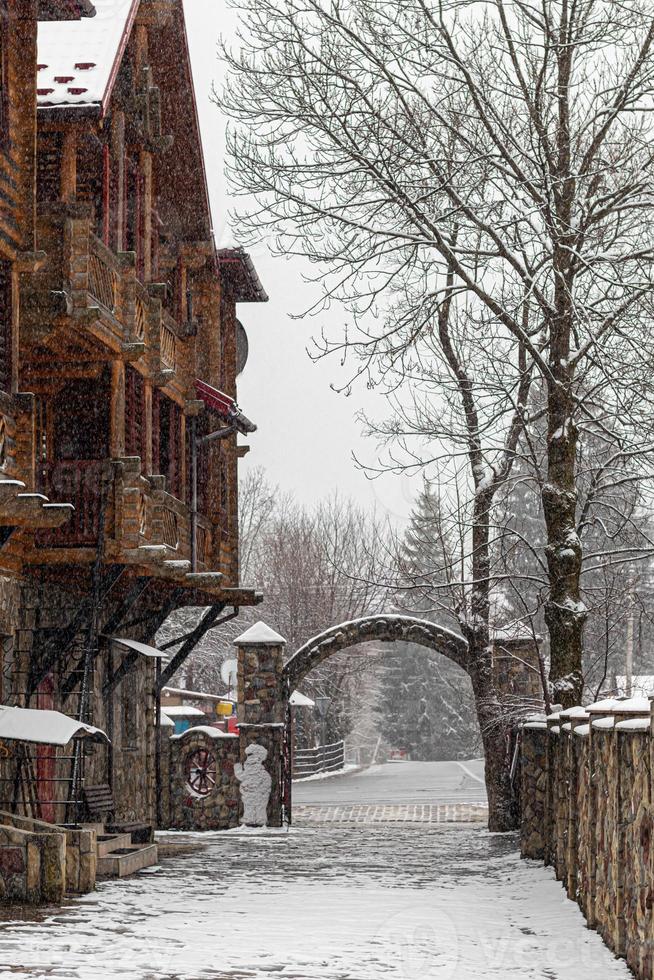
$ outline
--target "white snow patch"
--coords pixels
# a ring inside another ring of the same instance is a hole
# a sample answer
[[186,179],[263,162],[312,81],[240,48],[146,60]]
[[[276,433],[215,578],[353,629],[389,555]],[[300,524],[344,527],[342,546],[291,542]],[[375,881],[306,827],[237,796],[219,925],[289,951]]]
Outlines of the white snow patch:
[[615,728],[618,730],[627,731],[649,731],[650,727],[650,718],[634,718],[616,722]]
[[274,646],[283,645],[287,642],[282,636],[262,621],[258,621],[233,641],[234,645],[259,645],[263,646],[268,645]]

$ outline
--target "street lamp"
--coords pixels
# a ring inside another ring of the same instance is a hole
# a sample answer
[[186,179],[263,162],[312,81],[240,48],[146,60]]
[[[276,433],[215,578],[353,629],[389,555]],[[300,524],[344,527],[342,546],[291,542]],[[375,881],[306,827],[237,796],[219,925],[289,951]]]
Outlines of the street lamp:
[[317,696],[314,700],[316,709],[321,721],[322,766],[322,770],[325,771],[326,763],[326,751],[325,747],[326,739],[326,721],[328,712],[332,699],[328,696]]

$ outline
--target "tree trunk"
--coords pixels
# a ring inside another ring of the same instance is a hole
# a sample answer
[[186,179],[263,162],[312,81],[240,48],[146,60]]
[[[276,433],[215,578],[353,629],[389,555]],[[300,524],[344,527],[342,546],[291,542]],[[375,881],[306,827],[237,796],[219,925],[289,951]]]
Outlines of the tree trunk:
[[[580,598],[580,581],[582,557],[582,547],[576,528],[576,470],[577,430],[573,420],[572,377],[569,367],[572,314],[569,308],[569,283],[562,302],[565,309],[561,316],[553,319],[550,328],[550,370],[552,376],[548,385],[548,479],[542,490],[542,500],[547,532],[546,552],[549,575],[549,593],[545,608],[545,617],[550,637],[550,682],[552,701],[570,707],[580,703],[582,695],[582,639],[586,610]],[[562,267],[559,278],[566,280],[566,270]]]
[[469,620],[463,628],[469,649],[469,668],[484,751],[485,765],[485,778],[489,808],[489,831],[503,832],[516,829],[519,820],[510,775],[511,760],[510,751],[512,728],[505,716],[501,699],[495,685],[490,627],[490,562],[489,527],[493,491],[477,492],[473,516],[472,545],[472,574],[473,584]]
[[505,716],[501,700],[494,686],[491,648],[488,644],[486,648],[473,651],[472,665],[470,673],[483,744],[485,763],[485,779],[489,809],[488,828],[494,832],[505,832],[517,829],[519,825],[519,808],[511,777],[513,727]]

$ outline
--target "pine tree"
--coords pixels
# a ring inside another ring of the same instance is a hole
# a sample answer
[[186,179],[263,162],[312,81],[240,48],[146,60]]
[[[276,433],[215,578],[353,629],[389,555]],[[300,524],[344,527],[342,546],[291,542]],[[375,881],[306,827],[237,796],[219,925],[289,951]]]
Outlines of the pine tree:
[[[378,708],[382,732],[389,747],[406,752],[414,760],[436,760],[469,757],[479,751],[479,734],[471,685],[467,675],[445,657],[434,655],[412,644],[401,644],[398,652],[385,659]],[[425,478],[409,520],[398,561],[402,585],[396,599],[398,612],[418,616],[451,628],[457,628],[453,592],[448,586],[453,550],[437,490]]]

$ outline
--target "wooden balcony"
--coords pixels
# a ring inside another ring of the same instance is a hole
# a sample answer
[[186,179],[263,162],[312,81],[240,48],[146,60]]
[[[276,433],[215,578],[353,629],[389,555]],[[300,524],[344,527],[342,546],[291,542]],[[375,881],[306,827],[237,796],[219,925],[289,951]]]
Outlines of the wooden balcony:
[[34,562],[63,564],[74,562],[90,562],[96,558],[101,524],[104,515],[104,534],[103,557],[105,561],[136,566],[140,574],[147,574],[189,587],[220,590],[232,585],[230,557],[220,532],[203,514],[198,516],[198,567],[194,574],[191,567],[191,517],[188,505],[165,490],[163,476],[144,477],[141,472],[141,460],[136,456],[112,461],[90,460],[64,461],[41,467],[38,475],[40,491],[55,501],[65,500],[75,507],[70,521],[65,526],[39,531],[36,536]]
[[38,548],[93,548],[97,545],[102,509],[103,487],[103,474],[105,484],[106,510],[109,503],[108,488],[111,476],[106,464],[99,460],[83,460],[79,461],[67,461],[41,466],[37,474],[37,484],[41,492],[46,493],[52,500],[72,503],[74,510],[71,519],[62,527],[38,532],[35,542]]

